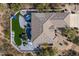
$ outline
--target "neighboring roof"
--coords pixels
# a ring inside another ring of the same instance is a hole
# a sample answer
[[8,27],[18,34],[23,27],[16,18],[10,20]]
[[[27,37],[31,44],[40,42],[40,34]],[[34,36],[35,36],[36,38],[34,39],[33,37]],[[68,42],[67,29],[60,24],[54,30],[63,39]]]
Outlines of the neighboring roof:
[[69,19],[70,23],[70,27],[75,27],[79,28],[79,14],[71,14],[70,17],[70,21]]

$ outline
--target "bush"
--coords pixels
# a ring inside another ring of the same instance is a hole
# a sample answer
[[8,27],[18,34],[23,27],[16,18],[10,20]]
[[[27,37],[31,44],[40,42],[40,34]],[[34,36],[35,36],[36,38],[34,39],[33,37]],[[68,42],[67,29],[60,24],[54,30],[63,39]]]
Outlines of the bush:
[[73,43],[77,44],[78,46],[79,44],[79,36],[76,36],[74,40],[73,39]]

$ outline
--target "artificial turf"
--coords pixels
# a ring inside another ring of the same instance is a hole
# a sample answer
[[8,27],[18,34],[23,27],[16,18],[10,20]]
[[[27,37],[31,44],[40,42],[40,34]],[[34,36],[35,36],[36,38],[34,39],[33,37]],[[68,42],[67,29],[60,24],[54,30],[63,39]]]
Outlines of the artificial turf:
[[21,33],[25,31],[24,29],[20,28],[19,21],[19,17],[20,13],[17,13],[16,15],[16,19],[13,18],[12,21],[12,31],[16,32],[15,33],[15,35],[14,40],[17,46],[20,46],[22,44],[21,40],[19,36]]

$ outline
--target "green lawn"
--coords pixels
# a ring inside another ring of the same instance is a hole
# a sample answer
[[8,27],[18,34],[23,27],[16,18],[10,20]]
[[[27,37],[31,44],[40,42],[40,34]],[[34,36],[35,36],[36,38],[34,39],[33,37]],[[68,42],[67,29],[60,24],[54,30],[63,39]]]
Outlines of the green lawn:
[[12,19],[12,31],[16,32],[15,33],[15,35],[14,39],[17,46],[20,46],[22,43],[20,38],[19,35],[20,34],[25,31],[24,29],[20,28],[19,21],[19,17],[20,13],[19,13],[15,16],[17,16],[16,19]]

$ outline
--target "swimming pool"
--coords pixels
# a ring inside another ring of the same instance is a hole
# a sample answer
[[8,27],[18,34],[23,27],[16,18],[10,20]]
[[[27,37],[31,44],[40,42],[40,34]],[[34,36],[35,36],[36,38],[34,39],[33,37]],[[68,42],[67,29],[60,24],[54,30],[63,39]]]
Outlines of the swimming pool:
[[26,15],[24,15],[24,16],[26,23],[27,21],[26,27],[26,31],[28,39],[32,40],[31,39],[31,23],[30,25],[31,21],[31,12],[29,11],[28,13],[28,10]]

